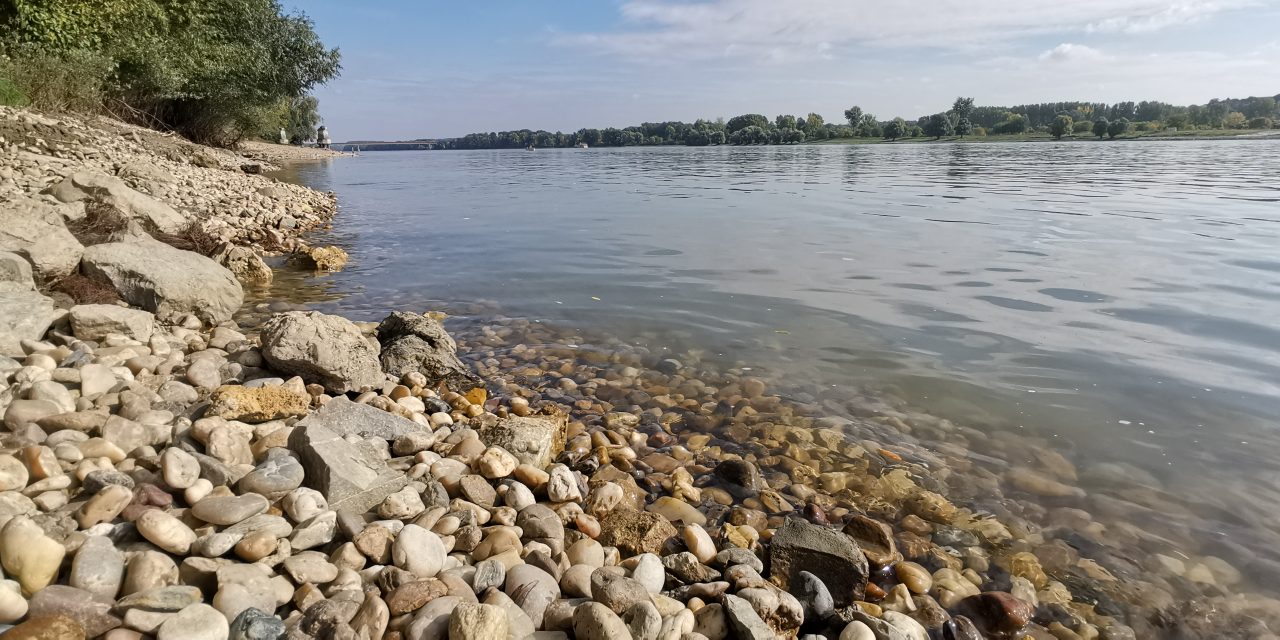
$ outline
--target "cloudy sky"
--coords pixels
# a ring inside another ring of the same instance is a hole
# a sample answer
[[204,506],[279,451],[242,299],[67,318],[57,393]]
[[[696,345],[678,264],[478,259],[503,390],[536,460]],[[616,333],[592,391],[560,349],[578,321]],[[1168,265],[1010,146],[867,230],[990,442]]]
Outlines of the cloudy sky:
[[454,136],[470,132],[524,128],[556,130],[629,125],[644,121],[728,117],[741,113],[819,113],[831,122],[853,103],[882,118],[919,116],[947,109],[956,95],[973,96],[980,105],[1066,100],[1113,101],[1155,99],[1181,104],[1280,92],[1280,0],[840,0],[499,0],[466,3],[413,0],[297,0],[290,5],[311,15],[324,41],[343,50],[344,76],[318,91],[324,116],[336,139],[401,139]]

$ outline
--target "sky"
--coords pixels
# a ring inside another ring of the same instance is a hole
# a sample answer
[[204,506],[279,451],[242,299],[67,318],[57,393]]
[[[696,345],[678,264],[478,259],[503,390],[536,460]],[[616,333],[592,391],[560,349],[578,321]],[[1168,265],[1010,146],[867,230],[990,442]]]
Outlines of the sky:
[[844,109],[855,104],[883,119],[914,118],[948,109],[956,96],[973,96],[978,105],[1006,105],[1065,100],[1110,102],[1147,99],[1200,105],[1212,98],[1280,94],[1280,0],[786,0],[490,0],[466,3],[429,0],[283,0],[286,7],[308,13],[325,43],[343,51],[343,76],[316,90],[323,117],[335,140],[402,140],[524,128],[571,131],[655,121],[729,117],[743,113],[822,115],[828,122],[842,120]]

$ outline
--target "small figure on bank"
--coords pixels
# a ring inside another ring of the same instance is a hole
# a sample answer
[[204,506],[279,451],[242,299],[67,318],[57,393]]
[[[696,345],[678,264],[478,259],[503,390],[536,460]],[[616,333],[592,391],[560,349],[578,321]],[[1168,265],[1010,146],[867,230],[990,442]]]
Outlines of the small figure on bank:
[[289,143],[288,137],[285,128],[281,127],[279,131],[279,144],[285,145]]
[[317,133],[317,147],[323,149],[328,149],[331,144],[331,139],[326,127],[324,126],[320,126]]

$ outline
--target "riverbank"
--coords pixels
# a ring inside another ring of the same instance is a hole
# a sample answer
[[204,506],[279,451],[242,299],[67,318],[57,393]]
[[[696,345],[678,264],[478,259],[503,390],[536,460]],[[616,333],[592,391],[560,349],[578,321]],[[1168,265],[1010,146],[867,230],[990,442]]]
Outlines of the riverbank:
[[[8,111],[1,175],[4,211],[42,211],[22,218],[42,233],[21,235],[2,229],[10,310],[48,309],[45,327],[12,322],[17,349],[0,366],[5,375],[0,560],[12,581],[0,586],[0,619],[28,629],[77,626],[90,636],[184,638],[340,637],[505,637],[654,638],[795,637],[808,632],[843,638],[1001,637],[1022,634],[1038,638],[1269,637],[1278,613],[1273,599],[1231,594],[1250,567],[1203,553],[1175,554],[1163,538],[1177,533],[1123,522],[1177,518],[1176,510],[1155,514],[1163,496],[1126,473],[1081,468],[1043,443],[959,425],[875,398],[862,399],[859,419],[841,418],[824,390],[783,390],[739,367],[718,367],[691,353],[659,354],[601,335],[583,343],[579,334],[492,314],[450,337],[434,315],[392,314],[380,323],[353,323],[338,316],[264,311],[263,322],[239,327],[230,321],[248,285],[209,259],[151,240],[171,218],[161,205],[242,250],[284,252],[336,213],[333,197],[245,173],[235,157],[131,132]],[[80,252],[45,240],[74,230],[81,211],[115,210],[134,221],[104,242],[86,235]],[[136,306],[80,304],[56,291],[35,292],[69,267]],[[1097,482],[1125,486],[1130,503],[1100,501],[1088,493]],[[139,164],[161,168],[146,178],[134,174]],[[1023,498],[1032,495],[1057,504],[1049,510]]]

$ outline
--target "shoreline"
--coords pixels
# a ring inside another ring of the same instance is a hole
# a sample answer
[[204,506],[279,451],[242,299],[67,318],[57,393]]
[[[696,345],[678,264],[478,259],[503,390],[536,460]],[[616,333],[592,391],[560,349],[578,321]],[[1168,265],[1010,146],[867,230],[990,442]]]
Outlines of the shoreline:
[[[274,314],[257,328],[234,326],[247,278],[262,277],[259,254],[305,250],[304,233],[327,224],[337,212],[335,196],[245,173],[232,155],[113,124],[104,136],[75,119],[31,116],[34,122],[0,132],[0,208],[26,201],[31,225],[71,227],[104,206],[135,222],[82,249],[68,271],[107,279],[115,293],[146,308],[70,303],[65,294],[34,292],[36,279],[68,270],[68,246],[27,245],[32,278],[15,266],[3,294],[32,307],[48,304],[46,328],[26,326],[11,359],[0,358],[6,437],[0,459],[0,563],[16,581],[0,585],[0,622],[37,627],[62,613],[92,638],[118,628],[160,637],[229,637],[253,624],[284,631],[419,638],[456,625],[475,639],[497,631],[536,637],[788,637],[917,638],[929,632],[969,639],[1027,632],[1031,637],[1123,639],[1169,633],[1165,618],[1185,637],[1251,637],[1246,620],[1277,615],[1260,603],[1230,596],[1245,567],[1202,558],[1176,572],[1170,555],[1123,573],[1130,549],[1107,549],[1113,538],[1149,545],[1132,530],[1107,532],[1077,513],[1085,497],[1073,462],[1047,449],[995,479],[961,452],[927,446],[956,431],[1014,462],[1019,457],[967,427],[888,405],[856,421],[829,414],[820,402],[788,400],[742,369],[716,369],[687,354],[660,357],[603,337],[590,349],[570,347],[550,327],[497,316],[451,338],[434,315],[394,314],[377,324],[312,313]],[[221,265],[143,238],[185,229],[170,211],[225,243]],[[1003,482],[1062,505],[1052,516],[1079,548],[1052,534],[1031,502],[985,498]],[[1202,585],[1197,598],[1129,589],[1145,571],[1176,587]],[[65,135],[51,145],[13,137],[12,131]],[[1231,618],[1195,617],[1202,600]],[[66,178],[93,169],[118,180]],[[173,280],[174,272],[198,272],[203,280]],[[6,110],[0,122],[21,121],[24,112]],[[52,187],[58,204],[31,195]],[[144,160],[158,171],[128,169]],[[0,234],[10,251],[21,240]]]

